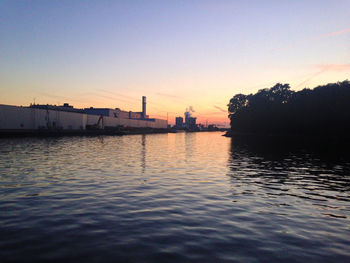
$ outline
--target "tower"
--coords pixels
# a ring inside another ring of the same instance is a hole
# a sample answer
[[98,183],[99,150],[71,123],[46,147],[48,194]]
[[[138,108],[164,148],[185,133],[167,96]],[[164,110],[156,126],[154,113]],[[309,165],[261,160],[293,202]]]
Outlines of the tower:
[[146,96],[142,96],[142,118],[145,119],[146,117]]

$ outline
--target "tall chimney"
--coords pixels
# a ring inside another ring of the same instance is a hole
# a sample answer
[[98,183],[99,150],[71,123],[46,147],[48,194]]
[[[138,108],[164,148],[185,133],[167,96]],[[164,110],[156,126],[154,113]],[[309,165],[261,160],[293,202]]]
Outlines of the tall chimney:
[[142,96],[142,118],[145,119],[146,117],[146,96]]

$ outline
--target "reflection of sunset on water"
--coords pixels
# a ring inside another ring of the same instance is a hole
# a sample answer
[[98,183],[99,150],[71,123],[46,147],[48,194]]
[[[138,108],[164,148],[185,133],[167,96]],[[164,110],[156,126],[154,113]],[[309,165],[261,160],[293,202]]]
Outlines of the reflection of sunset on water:
[[345,261],[349,257],[348,248],[350,199],[348,194],[350,161],[348,151],[327,149],[326,145],[310,144],[305,145],[299,141],[282,140],[274,144],[273,138],[267,141],[224,137],[221,132],[180,132],[165,134],[89,137],[33,138],[0,139],[1,195],[0,210],[7,213],[0,213],[0,247],[3,261],[22,261],[24,255],[33,262],[45,262],[54,258],[66,262],[73,258],[83,258],[89,262],[94,260],[111,261],[122,259],[126,261],[139,262],[153,257],[162,262],[191,262],[194,257],[200,262],[212,262],[248,258],[254,261],[265,257],[270,262],[277,258],[289,262],[296,258],[304,262],[308,261],[321,262],[326,258],[333,262]]

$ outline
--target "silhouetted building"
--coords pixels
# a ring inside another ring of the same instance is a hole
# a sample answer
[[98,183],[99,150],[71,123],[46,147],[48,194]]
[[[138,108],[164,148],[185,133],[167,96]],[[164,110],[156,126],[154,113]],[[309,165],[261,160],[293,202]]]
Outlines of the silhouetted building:
[[142,96],[142,117],[143,119],[147,118],[146,111],[146,96]]
[[183,118],[181,117],[176,117],[176,126],[175,124],[176,128],[183,128]]
[[186,128],[193,130],[197,128],[196,123],[196,117],[188,117],[186,118],[186,122],[185,124]]
[[113,109],[107,108],[92,108],[94,107],[86,108],[83,111],[83,112],[90,115],[94,115],[118,118],[123,119],[140,119],[147,120],[150,118],[149,117],[146,113],[146,98],[144,95],[142,98],[142,112],[124,111],[118,108]]
[[210,132],[211,131],[219,130],[219,128],[214,124],[209,124],[207,128]]
[[56,105],[42,104],[44,105],[38,104],[32,104],[28,107],[32,108],[48,110],[53,110],[60,111],[71,112],[84,113],[84,110],[80,109],[77,109],[67,103],[62,104],[64,105]]
[[184,128],[191,130],[195,130],[197,129],[196,122],[196,117],[192,117],[191,114],[191,112],[195,112],[194,111],[191,105],[189,108],[186,108],[186,112],[184,114],[185,118],[185,121]]
[[93,108],[77,109],[67,103],[60,105],[44,105],[32,104],[28,107],[5,105],[0,105],[0,134],[6,134],[10,131],[20,134],[35,134],[35,131],[42,130],[53,132],[70,131],[81,132],[86,130],[97,129],[102,130],[106,128],[112,128],[113,131],[120,127],[133,128],[148,128],[165,129],[169,126],[167,120],[151,118],[146,114],[146,100],[143,96],[142,112],[123,111],[118,108],[113,109],[107,108]]

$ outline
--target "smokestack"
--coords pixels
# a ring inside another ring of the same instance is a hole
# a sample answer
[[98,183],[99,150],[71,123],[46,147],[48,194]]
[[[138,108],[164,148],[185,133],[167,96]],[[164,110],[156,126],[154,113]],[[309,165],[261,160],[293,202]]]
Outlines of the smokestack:
[[146,96],[142,96],[142,118],[145,119],[146,117]]

